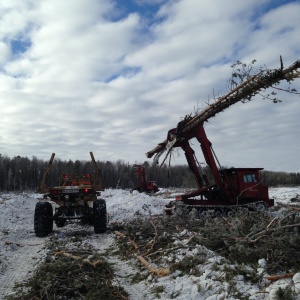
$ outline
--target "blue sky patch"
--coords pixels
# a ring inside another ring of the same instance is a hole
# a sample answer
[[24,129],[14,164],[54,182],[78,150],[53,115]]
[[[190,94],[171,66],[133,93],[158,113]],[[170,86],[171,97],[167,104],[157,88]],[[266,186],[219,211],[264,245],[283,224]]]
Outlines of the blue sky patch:
[[262,4],[258,12],[257,10],[256,13],[253,17],[255,21],[258,18],[272,10],[277,9],[278,7],[292,3],[299,3],[299,0],[270,0],[265,3]]
[[120,77],[123,77],[130,78],[141,72],[141,67],[125,67],[118,73],[114,74],[105,80],[105,83],[108,83]]
[[151,2],[152,1],[142,1],[126,0],[128,1],[120,0],[116,0],[116,6],[121,12],[120,18],[124,18],[126,16],[131,13],[136,13],[140,15],[143,18],[147,19],[150,24],[154,21],[151,20],[155,19],[155,17],[162,4],[165,1],[160,1],[160,3],[156,3],[155,1]]
[[13,40],[10,42],[12,53],[15,55],[19,55],[25,52],[30,48],[31,44],[31,42],[27,40],[26,41],[22,40]]

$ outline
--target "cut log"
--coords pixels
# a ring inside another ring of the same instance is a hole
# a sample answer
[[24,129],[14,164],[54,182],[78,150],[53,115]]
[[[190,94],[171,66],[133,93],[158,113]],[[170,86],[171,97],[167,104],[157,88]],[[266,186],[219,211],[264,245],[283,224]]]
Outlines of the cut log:
[[171,272],[170,270],[162,268],[155,268],[148,263],[142,256],[137,256],[137,258],[150,272],[155,274],[161,277],[169,275]]
[[99,264],[103,263],[99,260],[97,260],[93,262],[88,259],[82,259],[81,257],[73,255],[69,253],[64,251],[62,251],[54,253],[54,256],[58,256],[58,255],[67,257],[73,259],[73,260],[82,262],[90,265],[94,267],[95,269]]
[[268,276],[264,276],[264,278],[271,281],[275,281],[281,279],[293,277],[296,274],[294,273],[287,273],[285,274],[278,275]]

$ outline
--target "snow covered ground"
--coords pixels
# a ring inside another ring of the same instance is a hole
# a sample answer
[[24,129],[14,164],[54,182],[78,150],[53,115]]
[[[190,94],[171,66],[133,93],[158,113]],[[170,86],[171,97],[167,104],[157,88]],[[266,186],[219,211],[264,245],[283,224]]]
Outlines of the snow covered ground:
[[[50,236],[46,238],[36,238],[33,229],[33,219],[35,205],[40,195],[32,193],[15,194],[0,194],[0,299],[12,292],[12,287],[16,282],[25,280],[46,255],[47,250],[45,246]],[[184,256],[191,255],[198,251],[206,251],[207,260],[205,264],[200,265],[202,276],[185,275],[174,273],[164,277],[155,277],[149,274],[149,278],[133,285],[129,278],[137,272],[133,264],[113,257],[117,283],[123,286],[130,296],[130,300],[151,299],[158,299],[153,290],[160,288],[164,291],[160,293],[160,299],[179,299],[183,300],[202,299],[212,300],[231,299],[238,299],[228,296],[228,292],[232,286],[233,282],[227,283],[219,280],[220,271],[214,271],[212,267],[213,263],[222,259],[222,258],[200,245],[197,249],[184,253],[178,252],[178,261]],[[164,205],[176,194],[176,190],[161,189],[155,196],[151,196],[117,189],[108,189],[102,192],[102,197],[106,200],[110,223],[128,221],[136,215],[153,215],[162,214]],[[290,286],[299,292],[297,299],[300,299],[300,283],[295,282],[290,278],[278,281],[268,286],[262,282],[261,285],[246,283],[242,275],[235,278],[235,287],[244,292],[247,291],[248,299],[275,299],[274,295],[279,286],[283,287]],[[113,247],[115,242],[115,236],[111,232],[99,235],[94,234],[92,226],[86,228],[92,233],[87,237],[85,242],[90,244],[100,251]],[[275,203],[288,204],[292,198],[300,198],[300,186],[291,188],[270,188],[270,197],[275,199]],[[53,235],[63,237],[65,233],[71,234],[82,229],[81,226],[69,224],[63,228],[58,228],[54,225]],[[264,260],[260,260],[256,271],[260,273],[264,271]]]

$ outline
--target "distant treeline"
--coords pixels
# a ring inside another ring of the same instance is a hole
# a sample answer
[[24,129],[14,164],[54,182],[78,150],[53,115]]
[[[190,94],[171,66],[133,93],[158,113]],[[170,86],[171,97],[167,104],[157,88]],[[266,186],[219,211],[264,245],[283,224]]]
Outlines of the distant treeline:
[[[0,191],[7,191],[21,192],[26,191],[37,191],[49,161],[41,160],[34,156],[31,158],[18,156],[11,158],[0,154]],[[146,175],[148,180],[155,180],[159,187],[176,187],[191,188],[196,187],[194,177],[187,165],[173,165],[160,167],[145,161]],[[97,161],[106,188],[114,188],[119,187],[125,189],[130,189],[138,185],[138,175],[132,165],[121,160],[115,162],[107,161]],[[53,161],[52,166],[46,181],[46,186],[57,185],[60,174],[85,174],[95,172],[94,167],[91,161],[71,161],[73,160],[65,161],[57,158]],[[293,186],[300,185],[300,173],[275,172],[271,171],[262,171],[261,176],[265,184],[269,186]]]

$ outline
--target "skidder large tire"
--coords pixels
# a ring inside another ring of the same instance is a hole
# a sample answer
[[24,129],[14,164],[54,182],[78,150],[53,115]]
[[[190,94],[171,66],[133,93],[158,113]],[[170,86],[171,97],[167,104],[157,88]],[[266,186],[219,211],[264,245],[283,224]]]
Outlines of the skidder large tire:
[[38,202],[36,205],[35,209],[34,218],[34,230],[37,237],[44,237],[46,236],[53,231],[53,212],[52,205],[48,202]]
[[106,232],[107,228],[107,219],[106,204],[105,200],[101,199],[98,199],[93,202],[93,214],[94,232],[97,234]]

